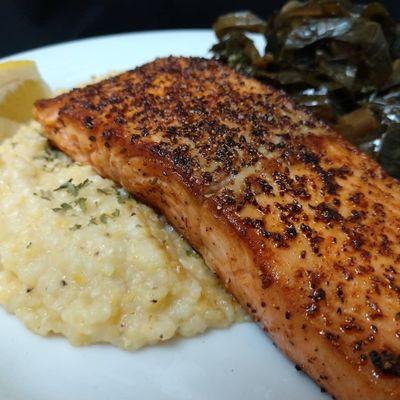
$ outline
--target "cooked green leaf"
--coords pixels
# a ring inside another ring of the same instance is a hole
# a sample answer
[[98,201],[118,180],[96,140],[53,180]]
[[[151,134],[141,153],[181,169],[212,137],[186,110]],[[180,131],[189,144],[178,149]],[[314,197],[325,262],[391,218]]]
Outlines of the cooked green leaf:
[[242,30],[250,32],[264,33],[266,28],[266,23],[256,15],[248,11],[241,11],[224,15],[218,18],[214,23],[213,28],[219,38],[221,38],[227,33],[233,30]]
[[400,179],[400,124],[392,124],[383,136],[381,147],[379,155],[379,161],[386,171],[391,175],[399,179]]
[[104,224],[108,224],[107,223],[109,216],[106,214],[104,213],[100,215],[100,222]]
[[97,192],[101,193],[105,195],[111,195],[113,193],[112,189],[108,188],[97,188]]
[[66,210],[72,209],[72,206],[70,204],[66,203],[62,203],[60,206],[60,207],[55,208],[51,209],[55,212],[68,211]]
[[59,186],[58,188],[54,189],[54,191],[65,190],[70,194],[74,196],[78,196],[79,190],[86,186],[90,183],[90,179],[86,179],[82,182],[77,185],[73,184],[72,182],[72,178],[67,181]]
[[[247,11],[220,16],[213,26],[219,42],[211,48],[215,58],[240,72],[283,88],[298,102],[313,111],[319,117],[324,119],[362,149],[376,157],[387,170],[388,160],[393,160],[398,155],[394,149],[389,149],[387,144],[400,146],[397,134],[400,121],[400,25],[393,20],[383,5],[375,1],[367,5],[356,4],[349,0],[310,0],[306,1],[289,1],[280,11],[273,14],[268,20],[264,20]],[[247,36],[248,32],[256,32],[265,35],[266,46],[264,55],[259,53],[251,38]],[[394,162],[390,172],[400,177],[400,167]]]
[[87,199],[85,198],[80,197],[74,202],[81,210],[81,211],[85,212],[87,209]]

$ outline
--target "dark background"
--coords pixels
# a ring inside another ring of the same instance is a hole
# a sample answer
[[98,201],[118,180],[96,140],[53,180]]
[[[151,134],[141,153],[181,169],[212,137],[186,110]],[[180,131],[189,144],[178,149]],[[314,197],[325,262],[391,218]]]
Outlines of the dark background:
[[[118,0],[87,1],[83,0],[0,0],[0,13],[1,17],[0,32],[0,57],[37,47],[59,42],[85,37],[115,33],[145,30],[182,28],[209,28],[216,17],[226,12],[247,9],[251,10],[262,17],[266,17],[274,10],[281,7],[287,0],[238,1],[234,0],[168,0],[142,0],[138,1]],[[383,2],[396,19],[400,20],[400,13],[399,0],[384,0]],[[361,4],[369,1],[355,0]]]

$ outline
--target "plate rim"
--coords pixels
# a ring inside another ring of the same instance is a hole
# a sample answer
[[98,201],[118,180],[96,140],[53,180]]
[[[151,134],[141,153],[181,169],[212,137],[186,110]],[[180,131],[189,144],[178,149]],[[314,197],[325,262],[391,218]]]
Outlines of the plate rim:
[[180,34],[184,33],[199,34],[208,34],[213,33],[213,30],[209,28],[184,28],[180,29],[167,29],[145,30],[126,32],[108,34],[104,35],[92,36],[53,43],[47,45],[35,47],[1,57],[0,58],[0,62],[11,60],[13,58],[20,58],[28,54],[39,51],[46,50],[53,50],[65,46],[80,44],[92,43],[97,41],[110,39],[110,40],[126,38],[132,36],[148,35],[148,36],[164,34]]
[[[12,59],[14,58],[19,59],[26,57],[46,56],[53,51],[58,51],[64,47],[85,46],[94,46],[103,44],[109,40],[111,41],[118,40],[138,40],[134,38],[157,36],[160,35],[181,35],[186,34],[199,35],[203,37],[210,37],[213,33],[212,29],[167,29],[165,30],[148,30],[128,32],[119,33],[104,35],[90,37],[61,42],[26,50],[0,58],[0,62]],[[279,349],[279,358],[288,360],[284,353]],[[262,339],[271,345],[273,342],[271,338],[267,336],[268,337]],[[309,378],[307,376],[306,381],[311,383],[313,387],[317,385]],[[11,315],[12,319],[19,323],[21,323],[19,319],[14,316],[16,315]],[[68,349],[71,346],[63,336],[63,339],[67,345]],[[301,387],[305,388],[312,387],[308,384],[304,387],[302,382]],[[108,345],[111,350],[115,350],[114,346]],[[294,367],[293,361],[289,361],[290,365]],[[317,393],[318,399],[323,399],[323,396],[319,397]],[[28,329],[23,326],[24,331]],[[258,333],[259,328],[255,327]],[[297,380],[293,383],[300,383]],[[1,387],[0,389],[0,398],[1,396]],[[264,333],[260,332],[264,337]]]

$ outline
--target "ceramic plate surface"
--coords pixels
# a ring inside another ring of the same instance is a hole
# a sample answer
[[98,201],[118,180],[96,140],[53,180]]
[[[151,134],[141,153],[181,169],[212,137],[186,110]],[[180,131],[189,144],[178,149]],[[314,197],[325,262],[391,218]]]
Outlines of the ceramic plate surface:
[[[237,324],[229,329],[208,331],[194,338],[180,339],[158,346],[145,348],[135,352],[126,352],[107,344],[75,348],[63,337],[43,338],[28,331],[17,319],[0,308],[0,400],[9,400],[202,400],[314,400],[327,398],[311,380],[301,373],[275,348],[272,342],[254,323]],[[6,59],[31,59],[36,61],[43,77],[53,89],[68,88],[88,80],[93,76],[132,68],[157,57],[171,55],[196,56],[210,56],[208,50],[215,41],[213,33],[208,30],[182,30],[149,32],[115,35],[71,42],[38,49],[11,56]]]

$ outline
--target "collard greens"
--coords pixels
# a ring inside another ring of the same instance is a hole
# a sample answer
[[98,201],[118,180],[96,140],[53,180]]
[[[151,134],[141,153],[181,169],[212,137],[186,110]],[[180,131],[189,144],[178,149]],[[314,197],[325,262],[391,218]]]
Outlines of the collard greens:
[[[365,5],[355,4],[348,0],[289,1],[281,10],[265,20],[247,11],[229,14],[219,17],[213,26],[219,42],[212,47],[215,58],[244,73],[283,88],[300,103],[312,110],[321,118],[328,122],[355,144],[372,155],[395,177],[400,178],[400,25],[393,20],[382,4],[375,2]],[[247,33],[262,34],[266,40],[266,49],[261,55]]]

